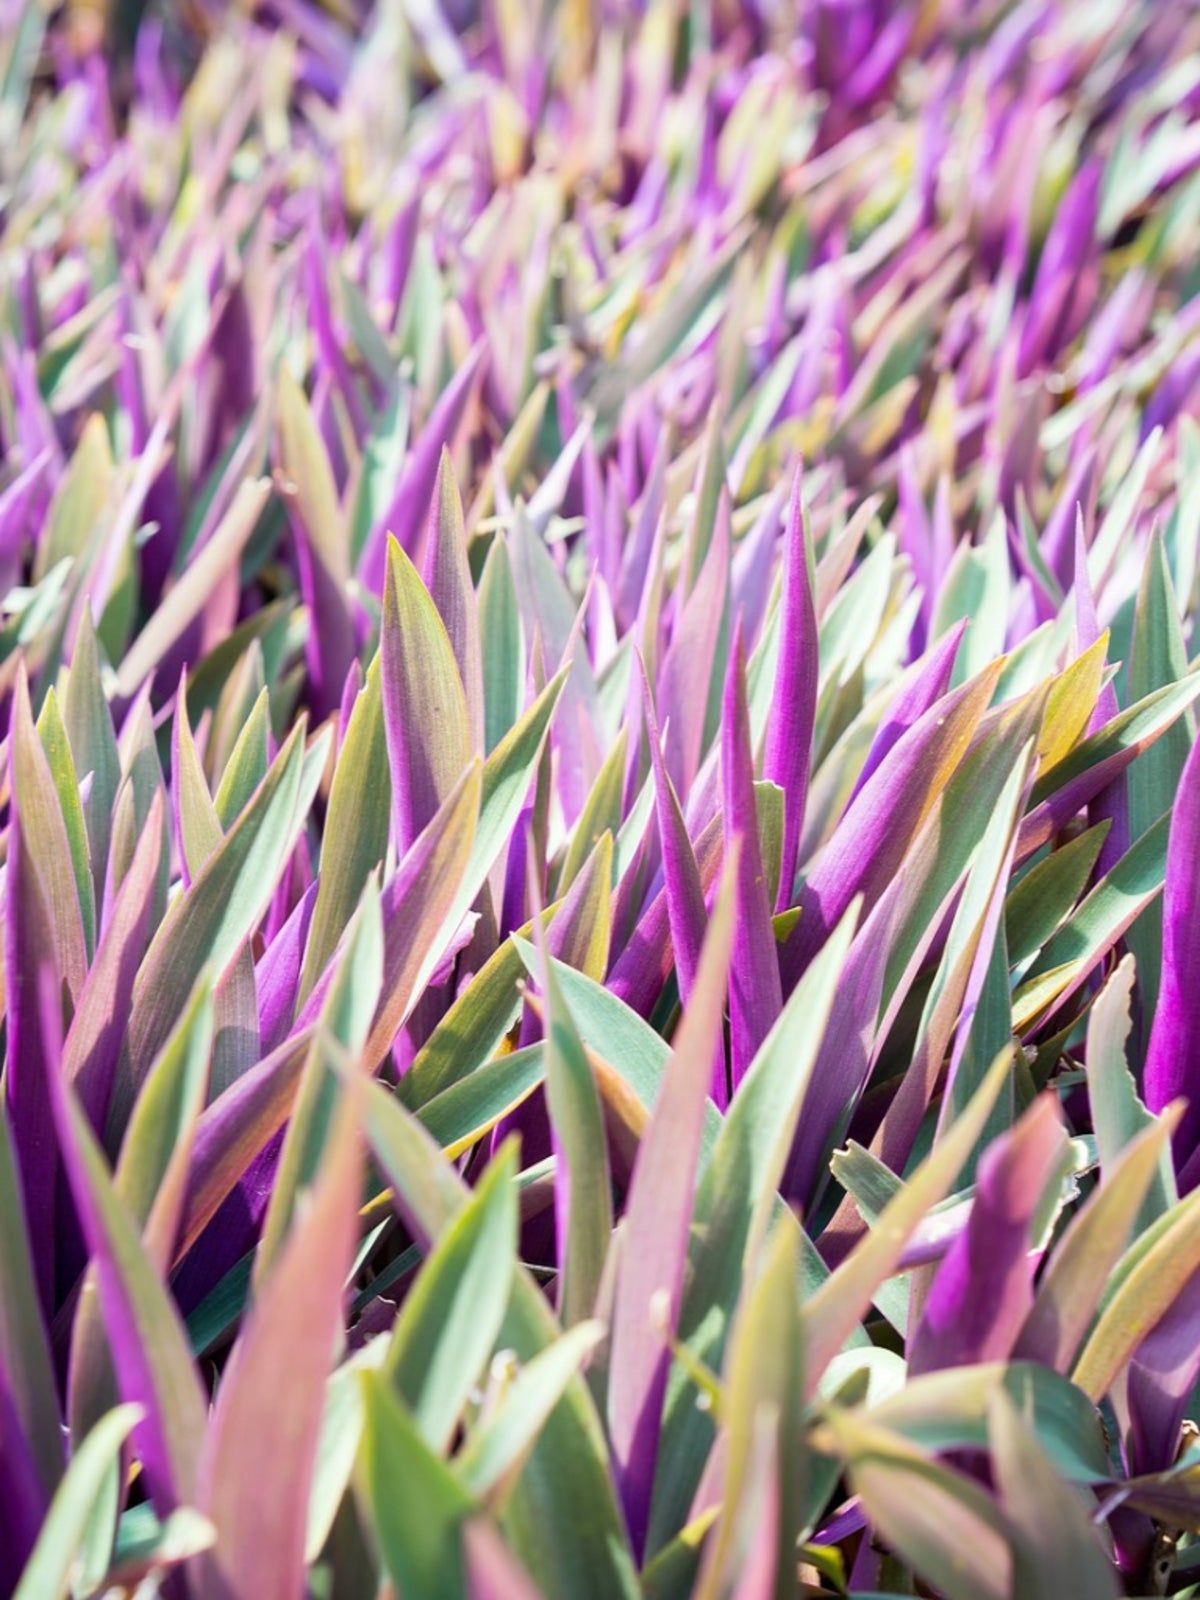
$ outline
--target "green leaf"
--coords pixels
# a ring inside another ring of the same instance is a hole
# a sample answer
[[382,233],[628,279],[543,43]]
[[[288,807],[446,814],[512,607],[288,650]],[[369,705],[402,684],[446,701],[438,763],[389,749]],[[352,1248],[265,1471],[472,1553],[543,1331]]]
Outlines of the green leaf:
[[[1139,700],[1156,690],[1184,679],[1188,671],[1187,655],[1163,540],[1157,531],[1152,534],[1147,550],[1135,611],[1129,673],[1129,698]],[[1137,838],[1171,806],[1193,741],[1192,716],[1186,711],[1153,746],[1131,764],[1127,776],[1130,834]],[[1125,939],[1137,962],[1143,1014],[1152,1019],[1156,1008],[1162,951],[1161,906],[1152,906],[1137,919]]]
[[310,407],[287,362],[281,362],[279,370],[277,397],[281,467],[315,556],[333,582],[344,587],[350,575],[348,541],[329,458]]
[[274,1176],[255,1259],[254,1282],[257,1289],[265,1281],[291,1229],[299,1195],[316,1181],[342,1096],[329,1045],[338,1045],[352,1063],[359,1060],[379,998],[383,973],[383,932],[378,890],[369,882],[359,910],[349,930],[333,982],[326,993],[317,1024],[318,1034],[306,1060]]
[[205,1431],[207,1403],[191,1358],[186,1331],[170,1294],[140,1240],[136,1222],[115,1189],[94,1136],[70,1089],[62,1084],[54,1110],[76,1205],[82,1219],[98,1277],[102,1311],[121,1391],[143,1397],[147,1412],[138,1425],[135,1441],[156,1506],[162,1513],[193,1500],[200,1451]]
[[95,952],[96,920],[93,883],[93,874],[85,816],[79,793],[79,784],[68,738],[54,689],[48,691],[38,719],[37,727],[59,802],[69,845],[71,864],[75,877],[87,959],[90,964]]
[[603,1323],[582,1320],[521,1367],[492,1408],[475,1425],[455,1461],[456,1472],[469,1491],[480,1498],[500,1499],[522,1468],[548,1417],[559,1403],[569,1383],[605,1334]]
[[337,1369],[326,1384],[323,1409],[307,1514],[306,1557],[310,1564],[318,1560],[332,1529],[358,1455],[364,1420],[364,1397],[360,1374],[367,1369],[378,1370],[384,1360],[388,1344],[388,1336],[379,1336],[371,1340]]
[[382,705],[398,830],[397,845],[403,850],[418,835],[457,782],[473,756],[470,719],[465,692],[453,646],[437,607],[413,564],[394,537],[388,539],[380,650]]
[[1165,876],[1169,816],[1162,817],[1131,847],[1078,907],[1072,916],[1045,944],[1027,979],[1013,997],[1013,1028],[1023,1034],[1035,1019],[1043,1022],[1063,1004],[1114,945],[1142,909],[1161,892]]
[[[717,1135],[698,1187],[689,1260],[689,1278],[680,1313],[679,1335],[696,1359],[717,1370],[723,1362],[726,1333],[739,1297],[745,1265],[752,1263],[770,1220],[786,1209],[777,1192],[858,914],[856,902],[805,972],[759,1050],[723,1119],[717,1118]],[[660,1468],[653,1501],[649,1548],[658,1549],[685,1520],[713,1434],[713,1420],[696,1406],[696,1389],[678,1362],[669,1381],[665,1406]]]
[[583,809],[572,832],[555,891],[560,897],[568,890],[596,845],[607,831],[614,839],[622,822],[627,740],[627,728],[622,726],[596,778]]
[[1034,786],[1030,801],[1031,808],[1039,806],[1074,779],[1082,776],[1104,761],[1128,751],[1141,754],[1175,722],[1200,694],[1200,673],[1190,673],[1183,680],[1151,692],[1073,748],[1070,754],[1039,777]]
[[1006,937],[1011,967],[1018,970],[1031,961],[1058,927],[1086,887],[1112,823],[1106,819],[1068,841],[1030,869],[1009,893],[1005,903]]
[[431,1449],[440,1454],[446,1450],[467,1399],[493,1349],[510,1295],[517,1237],[516,1147],[511,1145],[494,1156],[472,1196],[439,1239],[403,1303],[395,1324],[385,1372],[411,1410],[412,1420]]
[[483,765],[479,821],[465,878],[456,902],[457,916],[453,917],[454,925],[470,907],[503,848],[507,845],[523,806],[569,671],[566,667],[553,677],[527,710],[490,753]]
[[451,1159],[456,1158],[473,1146],[530,1096],[545,1080],[545,1052],[541,1043],[498,1056],[424,1102],[417,1111],[417,1117]]
[[849,1480],[876,1535],[891,1548],[929,1585],[948,1600],[1011,1600],[1013,1563],[1006,1522],[989,1496],[972,1481],[937,1462],[890,1431],[854,1418],[850,1413],[834,1410],[828,1416],[829,1437],[849,1468]]
[[[147,1075],[126,1129],[114,1179],[114,1190],[140,1234],[145,1253],[161,1273],[169,1268],[182,1214],[197,1123],[204,1104],[213,1047],[214,1009],[210,985],[203,974],[176,1027]],[[95,1274],[90,1272],[83,1284],[73,1326],[68,1391],[71,1433],[78,1437],[90,1430],[115,1400],[114,1381]]]
[[285,743],[254,798],[186,891],[173,902],[146,954],[139,977],[130,1024],[130,1047],[134,1080],[138,1082],[172,1026],[183,996],[189,993],[202,967],[210,966],[219,979],[234,960],[265,909],[303,819],[299,812],[305,759],[303,721]]
[[317,978],[324,970],[359,901],[369,875],[379,867],[387,852],[392,795],[382,708],[380,658],[376,654],[354,705],[335,766],[323,832],[317,897],[313,911],[298,994],[298,1006],[303,1004]]
[[87,827],[95,896],[103,895],[113,806],[120,777],[120,759],[110,713],[102,684],[99,655],[89,607],[82,608],[63,700],[63,715],[77,774],[92,779],[84,810]]
[[1114,1286],[1071,1372],[1073,1381],[1096,1400],[1106,1393],[1140,1343],[1172,1305],[1193,1273],[1200,1267],[1200,1190],[1182,1200],[1159,1221],[1158,1230],[1137,1240],[1125,1258],[1133,1261],[1127,1271],[1118,1270]]
[[42,1318],[7,1108],[0,1108],[0,1370],[5,1376],[20,1429],[29,1443],[47,1494],[61,1476],[63,1461],[62,1433],[56,1385],[46,1333]]
[[18,675],[12,709],[10,741],[13,804],[19,814],[23,844],[37,864],[46,895],[59,967],[73,1000],[78,1000],[86,976],[88,953],[71,842],[51,768],[33,722],[26,679],[22,668]]
[[[1126,1053],[1130,1029],[1130,1007],[1135,974],[1133,957],[1125,957],[1094,1000],[1088,1016],[1086,1064],[1089,1100],[1103,1175],[1108,1176],[1127,1145],[1144,1130],[1154,1126],[1156,1120],[1139,1098]],[[1171,1153],[1164,1149],[1136,1230],[1142,1232],[1173,1205],[1178,1198]]]
[[448,940],[453,936],[476,893],[465,893],[474,844],[478,836],[481,779],[479,761],[474,759],[411,848],[397,872],[384,888],[384,974],[380,1004],[363,1052],[366,1069],[376,1072],[387,1056],[399,1030],[437,966]]
[[[555,1134],[556,1173],[555,1177],[558,1275],[557,1311],[565,1328],[594,1315],[613,1226],[612,1188],[603,1111],[591,1067],[546,953],[545,936],[539,932],[541,975],[546,1010],[543,1052],[547,1106]],[[601,880],[607,900],[608,879]]]
[[214,799],[215,811],[223,831],[229,828],[241,812],[266,774],[269,762],[269,743],[270,727],[268,690],[264,687],[259,694],[237,737],[221,777]]
[[[504,1509],[503,1520],[509,1541],[549,1600],[636,1600],[637,1585],[609,1475],[607,1448],[589,1391],[581,1379],[573,1379],[547,1421]],[[428,1249],[467,1202],[465,1184],[412,1116],[380,1084],[368,1083],[365,1092],[364,1124],[376,1159],[410,1230]],[[561,1334],[541,1290],[524,1267],[518,1266],[498,1341],[527,1363]]]
[[44,535],[38,542],[34,571],[35,579],[40,579],[63,560],[80,558],[87,549],[98,519],[106,511],[114,486],[114,467],[106,422],[101,414],[93,412],[86,420],[74,453],[59,483],[47,513]]
[[[483,1067],[498,1052],[521,1011],[519,983],[528,965],[512,936],[504,941],[472,978],[434,1028],[398,1085],[398,1095],[410,1109],[419,1109]],[[544,927],[558,910],[557,902],[541,913],[540,921]],[[532,920],[519,932],[526,939],[533,928]]]
[[670,1060],[639,1147],[630,1184],[616,1266],[609,1361],[608,1419],[618,1483],[634,1548],[640,1555],[646,1542],[669,1361],[668,1342],[677,1327],[714,1053],[722,1037],[726,987],[733,936],[733,900],[737,854],[736,843],[727,853],[690,1000],[674,1038]]
[[997,1393],[1003,1393],[1025,1416],[1057,1473],[1080,1484],[1102,1481],[1111,1474],[1101,1421],[1094,1405],[1078,1387],[1049,1368],[1026,1360],[953,1368],[917,1376],[872,1407],[869,1420],[932,1452],[987,1448],[989,1411]]
[[1082,1600],[1117,1600],[1122,1591],[1091,1518],[1090,1510],[1076,1489],[1064,1482],[1034,1433],[1001,1388],[993,1396],[988,1420],[992,1460],[1000,1492],[1014,1527],[1015,1591],[1030,1600],[1058,1600],[1067,1593]]
[[524,649],[519,605],[506,542],[498,532],[491,541],[479,583],[478,596],[484,691],[485,752],[489,755],[518,720],[524,688]]
[[804,1419],[803,1332],[797,1291],[798,1253],[793,1229],[781,1225],[766,1245],[761,1273],[747,1285],[731,1341],[722,1416],[726,1431],[722,1512],[705,1554],[696,1600],[718,1600],[754,1548],[755,1518],[746,1526],[757,1437],[764,1421],[771,1432],[777,1498],[773,1591],[782,1600],[795,1591],[795,1549],[807,1462]]
[[117,1407],[102,1418],[77,1447],[63,1480],[56,1491],[34,1549],[27,1562],[13,1600],[67,1600],[92,1517],[128,1435],[143,1415],[140,1406],[130,1404]]
[[214,1010],[211,985],[203,972],[184,1010],[146,1078],[127,1126],[115,1174],[115,1188],[135,1220],[144,1228],[143,1240],[152,1256],[164,1269],[169,1263],[183,1203],[196,1124],[204,1105],[214,1034]]
[[475,1510],[474,1502],[453,1473],[428,1446],[411,1415],[382,1375],[366,1371],[362,1375],[365,1415],[361,1457],[363,1480],[384,1567],[402,1595],[421,1596],[423,1600],[462,1600],[465,1588],[461,1534],[463,1521]]

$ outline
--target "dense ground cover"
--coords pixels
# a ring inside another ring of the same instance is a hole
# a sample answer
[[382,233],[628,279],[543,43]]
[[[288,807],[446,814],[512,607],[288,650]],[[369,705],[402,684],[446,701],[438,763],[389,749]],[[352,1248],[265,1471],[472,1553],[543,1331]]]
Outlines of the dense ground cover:
[[0,665],[4,1081],[0,1110],[0,1592],[27,1600],[110,1591],[213,1600],[373,1597],[497,1600],[916,1594],[987,1600],[1200,1593],[1200,1456],[1189,1421],[1200,1363],[1200,758],[1193,755],[1200,539],[1200,17],[1186,0],[778,0],[293,0],[53,6],[9,0],[0,9]]

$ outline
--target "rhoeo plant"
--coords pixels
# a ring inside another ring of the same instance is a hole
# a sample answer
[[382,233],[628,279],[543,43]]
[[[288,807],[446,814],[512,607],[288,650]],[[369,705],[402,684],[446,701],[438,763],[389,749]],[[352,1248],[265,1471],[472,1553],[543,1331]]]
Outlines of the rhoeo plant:
[[254,0],[239,4],[0,3],[0,1596],[239,1600],[788,1600],[795,1596],[1050,1600],[1200,1593],[1200,696],[1200,15],[1187,0]]

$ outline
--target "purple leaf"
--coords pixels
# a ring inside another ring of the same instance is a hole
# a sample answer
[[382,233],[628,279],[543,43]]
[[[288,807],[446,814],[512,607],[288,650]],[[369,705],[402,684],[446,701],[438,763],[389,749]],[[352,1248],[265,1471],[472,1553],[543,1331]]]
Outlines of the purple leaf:
[[1200,1144],[1200,988],[1196,987],[1196,974],[1200,967],[1200,742],[1191,751],[1182,774],[1170,823],[1163,905],[1163,949],[1161,983],[1144,1069],[1144,1092],[1147,1108],[1158,1114],[1176,1097],[1186,1097],[1188,1104],[1173,1140],[1176,1163],[1181,1168]]
[[975,1200],[966,1231],[954,1241],[938,1269],[920,1322],[909,1344],[909,1372],[913,1375],[946,1367],[1001,1360],[1009,1356],[1032,1305],[1036,1265],[1029,1231],[1047,1186],[1059,1173],[1065,1141],[1057,1096],[1042,1095],[1012,1130],[991,1144],[980,1162]]
[[796,470],[786,530],[782,580],[781,639],[774,694],[768,719],[762,776],[780,786],[784,793],[784,824],[781,870],[775,908],[779,912],[791,904],[807,795],[817,697],[819,636],[814,602],[810,536],[801,497],[801,472]]
[[746,696],[743,648],[740,625],[735,632],[723,699],[721,756],[725,857],[732,860],[735,840],[738,844],[735,896],[735,933],[729,990],[731,1080],[734,1092],[780,1012],[782,999],[777,952],[766,889],[758,831]]

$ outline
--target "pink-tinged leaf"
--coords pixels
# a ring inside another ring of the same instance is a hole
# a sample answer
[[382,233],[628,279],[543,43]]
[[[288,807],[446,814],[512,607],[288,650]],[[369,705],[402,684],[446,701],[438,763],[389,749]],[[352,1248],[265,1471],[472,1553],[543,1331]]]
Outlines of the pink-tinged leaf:
[[435,604],[411,561],[395,539],[388,546],[381,638],[383,708],[395,808],[396,847],[404,853],[428,823],[471,761],[472,743],[468,706],[452,643]]
[[418,557],[434,488],[442,449],[452,446],[469,397],[486,357],[486,344],[480,340],[444,389],[418,436],[388,509],[371,533],[359,568],[363,584],[374,593],[383,592],[389,537],[395,535],[409,556]]
[[314,1183],[326,1149],[333,1102],[337,1091],[332,1050],[343,1053],[348,1064],[356,1066],[379,999],[382,978],[383,934],[377,883],[371,878],[341,948],[335,978],[327,993],[318,1024],[318,1039],[309,1055],[278,1156],[270,1175],[271,1186],[254,1260],[252,1287],[256,1292],[274,1265],[296,1213],[299,1193]]
[[223,1373],[199,1471],[198,1504],[216,1527],[216,1545],[200,1559],[197,1590],[215,1600],[291,1600],[306,1588],[305,1535],[310,1491],[328,1376],[342,1322],[344,1288],[357,1235],[360,1162],[357,1098],[349,1078],[307,1207],[300,1211],[280,1255],[250,1313]]
[[722,812],[726,859],[731,859],[735,840],[739,842],[735,900],[735,934],[729,986],[731,1089],[735,1091],[780,1012],[782,998],[777,951],[763,868],[758,829],[748,711],[746,700],[743,644],[739,625],[735,632],[723,699],[721,729]]
[[806,805],[812,750],[812,739],[817,700],[819,633],[815,609],[811,541],[801,497],[801,472],[797,468],[785,535],[780,648],[773,699],[768,717],[762,776],[782,787],[784,795],[784,823],[781,870],[775,910],[782,910],[791,904]]
[[696,1592],[697,1600],[711,1600],[730,1591],[737,1575],[737,1593],[748,1597],[790,1592],[806,1468],[803,1324],[796,1284],[800,1276],[800,1231],[791,1217],[784,1216],[769,1239],[749,1251],[747,1260],[756,1270],[745,1282],[725,1364],[722,1432],[711,1454],[697,1498],[700,1502],[719,1484],[721,1516],[707,1545]]
[[1200,1145],[1200,988],[1195,980],[1200,961],[1200,746],[1197,742],[1187,759],[1171,814],[1163,905],[1163,954],[1160,989],[1144,1070],[1144,1091],[1147,1107],[1157,1114],[1176,1097],[1185,1096],[1189,1102],[1173,1142],[1177,1166],[1182,1166]]
[[1060,1174],[1065,1137],[1057,1096],[1041,1096],[1014,1127],[989,1147],[980,1163],[974,1203],[966,1231],[955,1239],[938,1269],[919,1324],[909,1346],[909,1370],[913,1375],[942,1368],[1005,1359],[1011,1352],[1033,1302],[1033,1282],[1038,1262],[1032,1253],[1031,1226],[1048,1185]]
[[269,498],[270,483],[264,479],[241,481],[231,505],[214,532],[176,580],[126,654],[118,670],[117,691],[122,699],[132,696],[191,627],[237,564]]
[[466,698],[473,752],[484,754],[484,689],[479,611],[469,565],[462,502],[449,451],[442,449],[424,567],[424,581],[446,628],[457,663]]
[[143,1246],[128,1208],[116,1193],[101,1150],[70,1087],[60,1076],[55,1083],[54,1114],[64,1162],[91,1253],[114,1367],[123,1397],[145,1409],[134,1436],[135,1449],[143,1464],[149,1492],[160,1515],[194,1501],[197,1467],[205,1429],[206,1402],[190,1353],[186,1331],[173,1302]]
[[933,706],[897,742],[855,800],[805,877],[796,900],[801,910],[799,924],[781,953],[785,990],[789,990],[856,895],[862,893],[868,913],[895,874],[909,846],[966,751],[993,694],[1001,670],[998,661]]
[[647,1528],[670,1353],[668,1343],[678,1316],[711,1064],[722,1024],[727,976],[733,941],[734,898],[737,867],[736,850],[727,861],[701,958],[690,1006],[681,1021],[657,1101],[640,1144],[630,1184],[615,1282],[609,1364],[608,1418],[618,1486],[634,1551],[641,1554]]
[[515,1557],[509,1551],[489,1519],[481,1517],[467,1522],[463,1529],[463,1544],[469,1600],[542,1600],[541,1594]]
[[94,1130],[103,1133],[120,1055],[126,1036],[135,981],[146,948],[162,850],[162,793],[155,792],[144,828],[140,833],[133,860],[113,904],[64,1045],[63,1067]]
[[178,1261],[190,1250],[269,1142],[279,1133],[290,1113],[312,1038],[310,1028],[296,1031],[208,1106],[197,1125],[183,1217],[174,1258]]
[[28,1225],[29,1239],[43,1310],[49,1314],[54,1302],[56,1243],[55,1223],[58,1156],[52,1109],[53,1080],[60,1075],[62,1039],[61,976],[49,898],[25,834],[23,817],[14,809],[9,829],[5,904],[5,950],[7,1022],[7,1062],[4,1087]]

